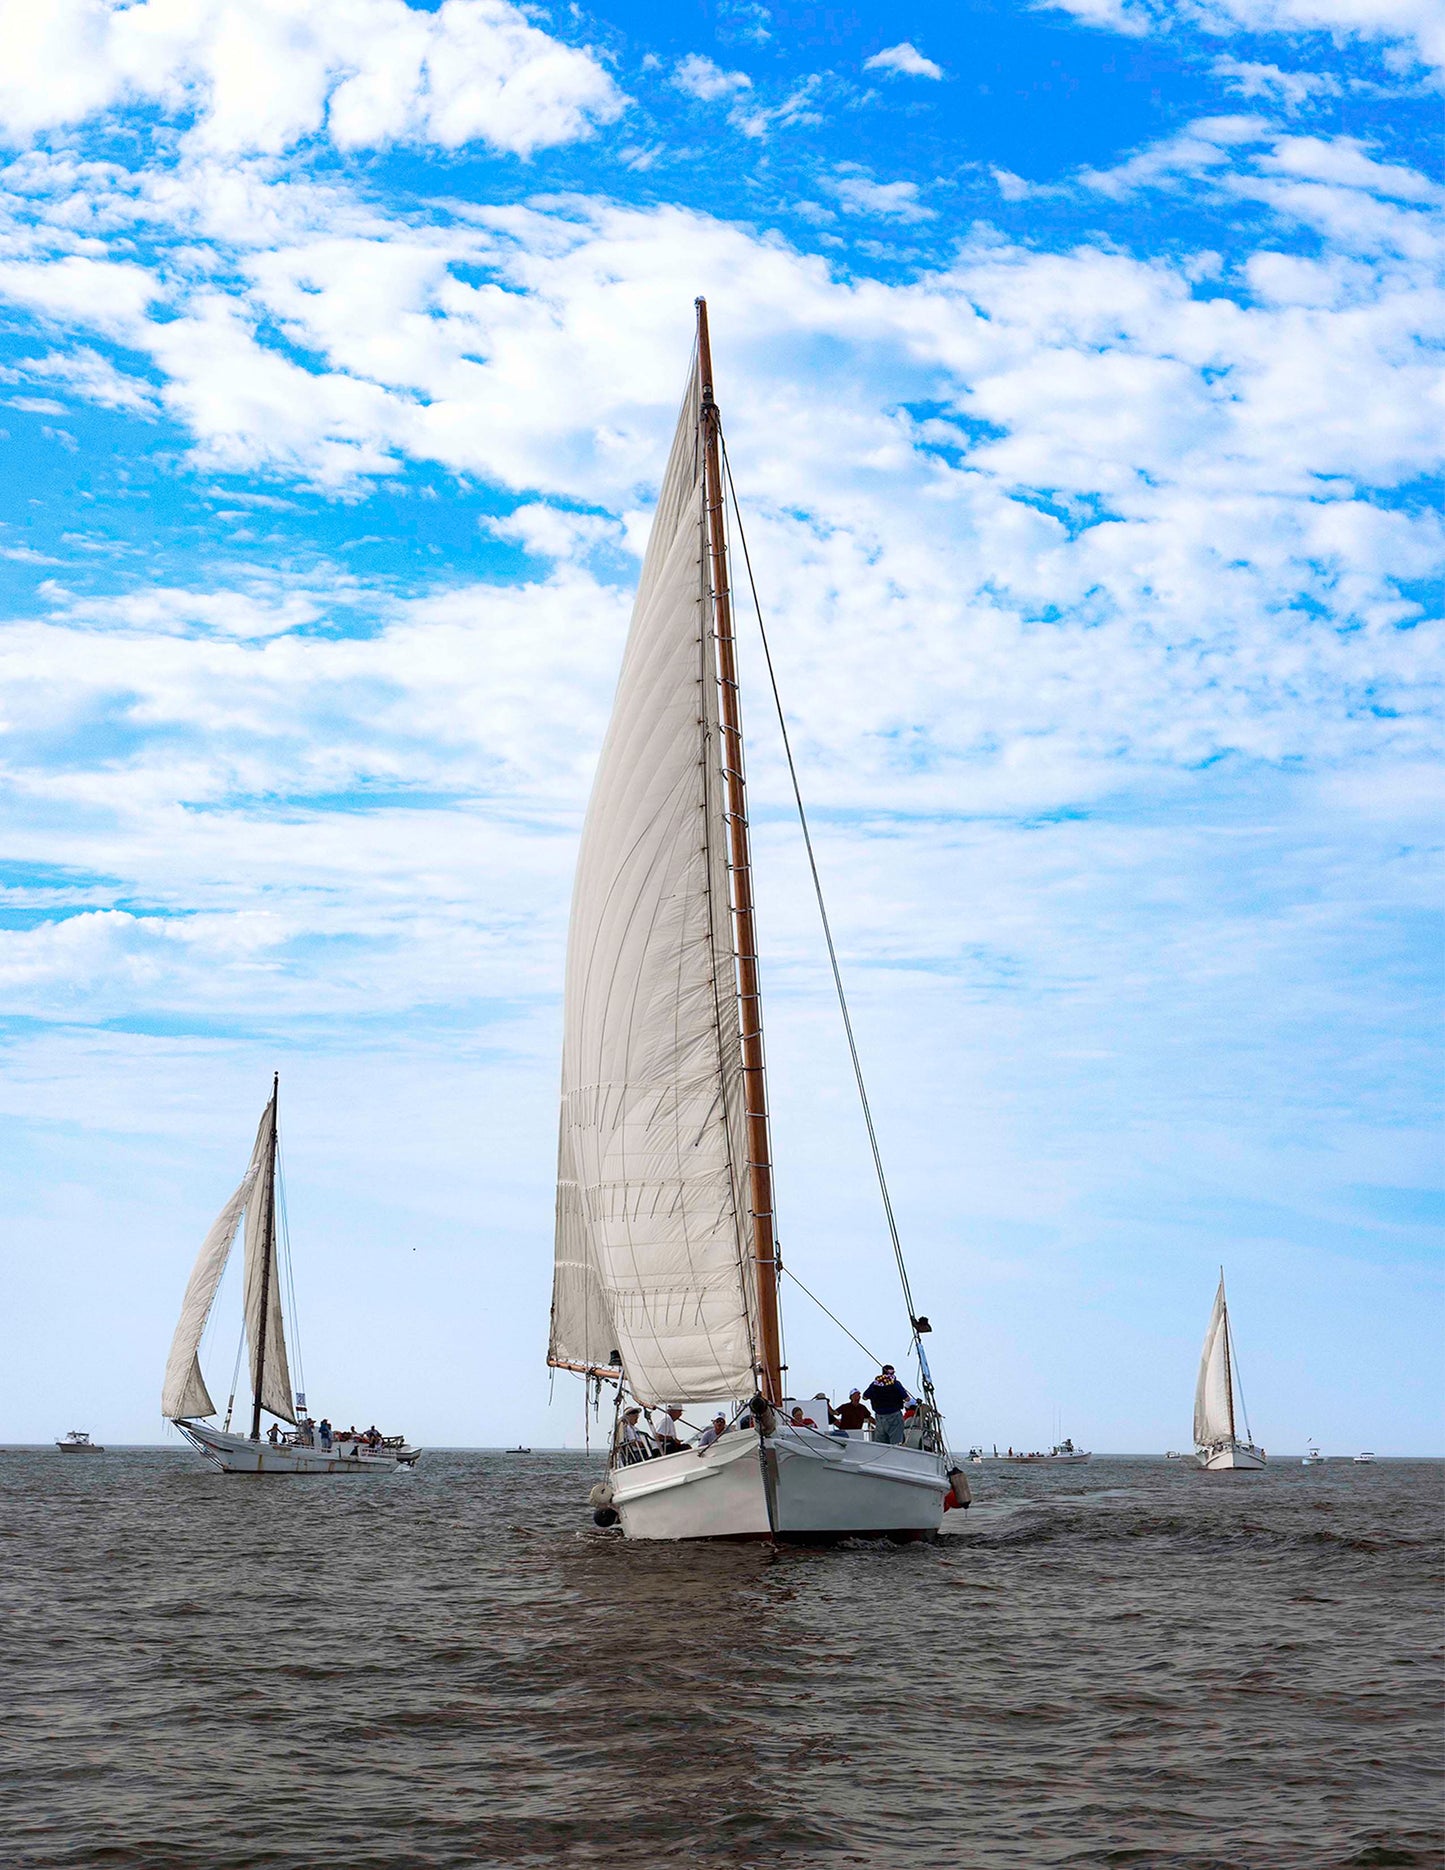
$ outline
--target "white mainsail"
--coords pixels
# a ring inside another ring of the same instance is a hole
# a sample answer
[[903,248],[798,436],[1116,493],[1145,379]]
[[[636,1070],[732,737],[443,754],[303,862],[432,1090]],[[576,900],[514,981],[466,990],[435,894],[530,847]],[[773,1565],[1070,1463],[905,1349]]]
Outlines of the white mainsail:
[[566,977],[555,1268],[549,1361],[572,1369],[604,1370],[618,1353],[632,1391],[643,1403],[741,1396],[756,1385],[754,1298],[744,1245],[748,1221],[740,1043],[718,735],[717,664],[708,596],[698,369],[694,361],[656,511],[611,718],[584,827],[573,895]]
[[243,1211],[253,1204],[253,1194],[269,1159],[270,1128],[274,1107],[269,1104],[261,1119],[249,1164],[240,1185],[220,1212],[204,1240],[188,1282],[167,1363],[163,1385],[162,1413],[171,1420],[209,1416],[216,1411],[199,1366],[199,1348]]
[[1196,1390],[1194,1414],[1195,1443],[1202,1447],[1235,1436],[1235,1427],[1229,1355],[1227,1310],[1222,1273],[1204,1342]]
[[[262,1176],[246,1213],[244,1259],[244,1312],[253,1398],[259,1396],[262,1408],[283,1420],[296,1422],[285,1344],[274,1208],[274,1177]],[[274,1095],[261,1122],[270,1161],[274,1161],[274,1131],[276,1120],[276,1100]],[[261,1368],[264,1288],[264,1373]]]

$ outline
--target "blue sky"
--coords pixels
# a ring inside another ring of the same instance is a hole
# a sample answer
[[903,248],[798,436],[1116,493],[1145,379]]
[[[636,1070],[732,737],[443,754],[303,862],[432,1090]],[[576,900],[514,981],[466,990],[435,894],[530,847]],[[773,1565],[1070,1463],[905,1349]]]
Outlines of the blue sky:
[[[39,1440],[79,1422],[116,1439],[155,1439],[162,1361],[195,1245],[240,1174],[273,1068],[280,1068],[303,1346],[312,1398],[436,1441],[577,1440],[578,1397],[545,1375],[561,964],[572,859],[699,293],[710,296],[721,400],[910,1259],[957,1439],[1040,1442],[1056,1425],[1101,1449],[1180,1447],[1217,1264],[1227,1263],[1253,1426],[1267,1447],[1438,1451],[1439,638],[1442,549],[1440,18],[1421,0],[1071,0],[1058,5],[508,7],[499,0],[57,2],[0,8],[0,723],[0,1115],[10,1284],[0,1436]],[[744,641],[781,1213],[790,1262],[884,1357],[901,1355],[897,1300],[753,641]],[[801,1300],[788,1313],[792,1368],[808,1391],[869,1373]],[[224,1316],[210,1367],[224,1385],[233,1335]]]

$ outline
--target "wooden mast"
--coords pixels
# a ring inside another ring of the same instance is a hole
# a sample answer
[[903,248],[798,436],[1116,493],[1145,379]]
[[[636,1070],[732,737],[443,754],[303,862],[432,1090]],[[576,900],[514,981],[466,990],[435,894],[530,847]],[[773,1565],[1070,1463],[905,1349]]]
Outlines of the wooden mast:
[[720,695],[719,712],[738,981],[753,1274],[756,1294],[760,1390],[768,1402],[779,1402],[783,1394],[777,1263],[757,948],[739,694],[727,561],[718,410],[714,397],[706,299],[696,300],[705,498]]
[[264,1229],[260,1303],[258,1317],[251,1439],[259,1442],[269,1315],[269,1289],[275,1250],[275,1182],[279,1088],[279,1072],[273,1076],[272,1124],[268,1147],[266,1182],[266,1224]]

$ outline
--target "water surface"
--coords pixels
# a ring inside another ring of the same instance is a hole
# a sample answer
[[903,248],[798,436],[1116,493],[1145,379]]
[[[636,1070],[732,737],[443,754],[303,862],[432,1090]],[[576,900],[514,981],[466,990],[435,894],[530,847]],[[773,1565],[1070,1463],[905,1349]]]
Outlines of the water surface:
[[977,1505],[939,1545],[772,1553],[756,1547],[644,1547],[591,1531],[584,1499],[597,1465],[577,1455],[429,1454],[415,1474],[348,1482],[221,1477],[188,1452],[144,1449],[85,1459],[35,1451],[0,1452],[0,1593],[5,1691],[0,1700],[0,1861],[10,1870],[527,1870],[527,1866],[694,1866],[709,1870],[1117,1865],[1225,1870],[1442,1865],[1439,1601],[1442,1465],[1413,1461],[1208,1476],[1176,1463],[1097,1458],[1083,1468],[973,1470]]

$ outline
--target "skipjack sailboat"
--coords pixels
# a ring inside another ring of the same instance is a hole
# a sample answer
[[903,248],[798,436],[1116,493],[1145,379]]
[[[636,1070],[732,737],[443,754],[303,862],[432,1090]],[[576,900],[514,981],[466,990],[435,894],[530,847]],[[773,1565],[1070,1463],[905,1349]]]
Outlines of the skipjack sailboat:
[[[1223,1268],[1203,1348],[1195,1395],[1194,1428],[1198,1464],[1207,1470],[1262,1469],[1266,1464],[1266,1454],[1249,1439],[1250,1432],[1233,1352]],[[1236,1398],[1239,1416],[1244,1419],[1244,1439],[1237,1434]]]
[[[305,1394],[292,1392],[281,1297],[281,1252],[286,1230],[278,1230],[279,1196],[277,1111],[279,1076],[260,1122],[246,1174],[205,1238],[188,1282],[165,1373],[161,1410],[201,1453],[224,1472],[277,1475],[385,1473],[416,1462],[420,1452],[401,1437],[333,1435],[325,1421],[318,1427],[305,1412]],[[221,1429],[205,1419],[217,1414],[199,1364],[201,1343],[243,1213],[245,1217],[242,1348],[249,1344],[252,1412],[249,1436],[229,1432],[235,1397],[235,1378]],[[263,1412],[291,1426],[289,1435],[274,1425],[266,1438],[261,1433]]]
[[[635,1539],[917,1537],[937,1532],[946,1504],[967,1500],[967,1483],[948,1457],[912,1304],[899,1258],[924,1397],[902,1445],[829,1428],[826,1411],[816,1426],[795,1425],[782,1367],[777,1246],[742,735],[725,528],[721,425],[714,396],[706,305],[699,299],[696,348],[648,544],[610,724],[585,822],[574,887],[567,957],[554,1287],[548,1362],[617,1388],[617,1428],[607,1480],[592,1491],[598,1519]],[[627,1405],[655,1408],[671,1402],[698,1420],[716,1412],[708,1446],[663,1453],[623,1425]]]

